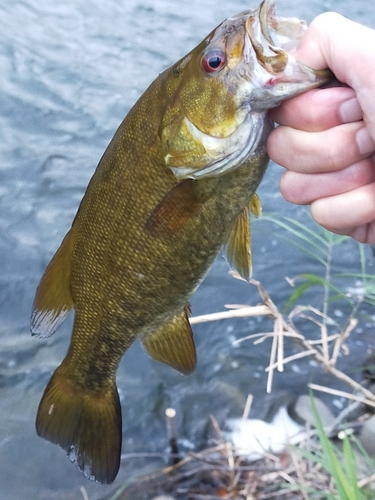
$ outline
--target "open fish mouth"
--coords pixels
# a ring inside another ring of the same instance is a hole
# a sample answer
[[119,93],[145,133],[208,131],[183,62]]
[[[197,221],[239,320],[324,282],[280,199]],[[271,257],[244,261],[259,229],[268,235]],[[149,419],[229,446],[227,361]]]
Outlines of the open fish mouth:
[[312,70],[301,63],[295,64],[287,64],[292,62],[290,56],[293,56],[299,41],[304,35],[308,27],[305,21],[294,18],[284,18],[276,15],[275,5],[274,0],[264,0],[256,10],[252,11],[245,21],[245,28],[258,62],[271,76],[268,85],[273,86],[277,83],[283,83],[292,82],[297,83],[300,81],[306,82],[306,76],[311,75],[311,80],[325,80],[331,78],[331,73],[327,70]]
[[252,111],[264,111],[277,106],[284,100],[326,83],[332,79],[332,73],[328,70],[315,70],[296,60],[295,56],[298,43],[305,34],[308,28],[307,23],[296,18],[284,18],[276,15],[274,0],[264,0],[257,9],[242,13],[245,34],[243,57],[242,74],[249,83],[247,92],[244,85],[244,95],[248,92],[248,100]]
[[265,0],[260,5],[258,9],[246,19],[246,30],[250,40],[258,61],[265,70],[272,74],[278,74],[284,70],[288,61],[288,54],[280,45],[275,43],[269,26],[277,33],[278,22],[275,13],[275,6],[273,0]]

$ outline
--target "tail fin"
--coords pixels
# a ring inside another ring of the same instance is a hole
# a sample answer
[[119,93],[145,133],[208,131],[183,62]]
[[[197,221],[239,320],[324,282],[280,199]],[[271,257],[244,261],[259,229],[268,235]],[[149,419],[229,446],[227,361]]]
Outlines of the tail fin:
[[88,391],[76,386],[65,376],[61,365],[53,375],[46,388],[39,406],[36,422],[36,428],[38,435],[62,447],[67,453],[69,457],[88,478],[106,484],[113,482],[118,472],[120,464],[122,433],[122,427],[121,408],[115,382],[110,388],[99,393]]

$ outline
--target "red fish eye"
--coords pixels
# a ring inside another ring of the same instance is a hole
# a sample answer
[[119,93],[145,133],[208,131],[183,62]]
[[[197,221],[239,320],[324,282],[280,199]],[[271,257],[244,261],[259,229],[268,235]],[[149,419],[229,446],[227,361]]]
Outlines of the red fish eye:
[[204,55],[201,62],[203,70],[209,73],[215,72],[221,70],[226,63],[226,59],[225,55],[222,51],[218,50],[213,50]]

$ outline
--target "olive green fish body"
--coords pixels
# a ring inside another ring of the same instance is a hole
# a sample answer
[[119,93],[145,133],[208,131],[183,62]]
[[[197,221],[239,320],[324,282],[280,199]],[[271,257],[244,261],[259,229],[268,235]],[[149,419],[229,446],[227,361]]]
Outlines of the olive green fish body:
[[[70,284],[76,315],[72,342],[68,357],[71,364],[70,373],[86,387],[102,376],[103,380],[114,375],[121,357],[137,336],[143,336],[171,319],[185,307],[191,294],[198,285],[221,247],[236,216],[249,202],[264,172],[268,160],[265,147],[236,170],[222,176],[198,180],[186,180],[189,198],[196,198],[199,205],[198,212],[172,234],[165,230],[154,233],[151,227],[147,229],[147,222],[153,210],[179,183],[170,170],[165,168],[159,132],[162,96],[165,92],[164,82],[175,72],[173,67],[148,89],[121,125],[100,163],[81,205],[71,230],[72,252]],[[265,119],[266,129],[272,126]],[[108,338],[112,340],[108,349]]]
[[137,337],[151,356],[187,374],[195,367],[195,350],[189,320],[189,299],[203,278],[221,247],[225,244],[229,263],[247,280],[251,272],[249,214],[260,210],[254,194],[267,166],[266,139],[273,125],[266,116],[267,110],[285,99],[322,83],[327,75],[318,78],[313,71],[298,63],[282,48],[287,36],[296,44],[302,33],[295,21],[281,20],[275,16],[272,1],[268,0],[255,10],[246,12],[225,21],[197,47],[156,79],[129,112],[105,152],[89,185],[70,230],[47,268],[37,289],[32,319],[32,332],[45,337],[54,333],[71,309],[76,309],[71,343],[67,355],[50,380],[39,406],[36,425],[38,434],[63,447],[86,476],[104,483],[113,482],[119,468],[121,449],[121,410],[115,381],[118,364],[128,348]]

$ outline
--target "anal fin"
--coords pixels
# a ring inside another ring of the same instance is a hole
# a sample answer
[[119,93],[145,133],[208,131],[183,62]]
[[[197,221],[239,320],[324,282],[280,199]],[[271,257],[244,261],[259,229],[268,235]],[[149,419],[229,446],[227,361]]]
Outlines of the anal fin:
[[147,353],[154,359],[167,364],[185,375],[189,374],[194,370],[196,363],[196,354],[191,327],[188,318],[189,309],[186,308],[170,322],[165,324],[153,333],[141,340],[143,346]]
[[48,265],[39,283],[34,300],[31,321],[31,331],[33,335],[38,335],[43,338],[52,335],[64,320],[74,305],[70,290],[71,233],[70,230],[66,235],[57,251]]

